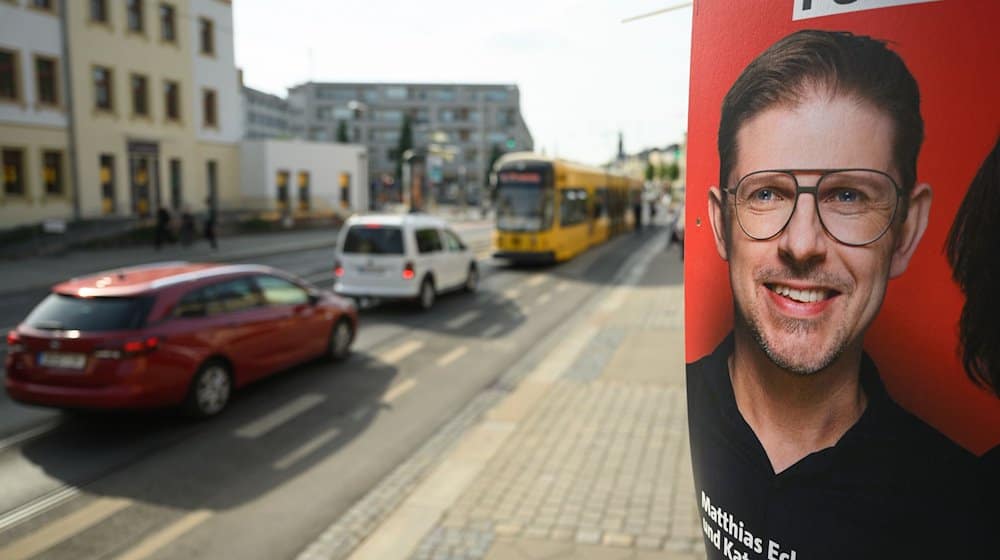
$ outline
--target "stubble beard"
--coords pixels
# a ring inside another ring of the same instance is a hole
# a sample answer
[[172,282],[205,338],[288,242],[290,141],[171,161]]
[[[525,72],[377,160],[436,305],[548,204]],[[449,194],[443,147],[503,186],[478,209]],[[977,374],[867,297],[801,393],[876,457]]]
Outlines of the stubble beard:
[[[759,315],[751,312],[744,312],[740,304],[735,305],[735,323],[738,328],[743,327],[752,337],[758,346],[771,361],[781,369],[798,376],[810,376],[825,370],[843,354],[846,348],[846,334],[843,327],[839,327],[832,338],[836,343],[821,356],[815,357],[806,355],[813,348],[805,348],[802,353],[793,351],[789,352],[779,350],[777,341],[769,340]],[[820,329],[816,321],[781,317],[772,319],[775,337],[786,336],[792,337],[809,335]],[[821,349],[814,349],[818,351],[825,351]]]

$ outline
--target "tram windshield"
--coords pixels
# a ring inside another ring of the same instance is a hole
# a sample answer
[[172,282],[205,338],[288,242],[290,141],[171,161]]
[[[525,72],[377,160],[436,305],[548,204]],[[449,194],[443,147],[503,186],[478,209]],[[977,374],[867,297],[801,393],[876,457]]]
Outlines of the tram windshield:
[[551,228],[553,213],[553,200],[552,189],[544,186],[541,173],[533,172],[501,172],[498,180],[496,210],[497,229],[511,231],[540,231]]

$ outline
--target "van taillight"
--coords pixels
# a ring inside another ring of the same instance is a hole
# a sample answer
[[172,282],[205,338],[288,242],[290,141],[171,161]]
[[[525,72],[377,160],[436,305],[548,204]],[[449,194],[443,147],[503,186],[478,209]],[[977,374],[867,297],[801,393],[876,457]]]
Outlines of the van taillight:
[[8,332],[6,342],[7,340],[7,349],[8,353],[13,353],[22,351],[24,347],[21,341],[20,335],[16,331],[12,330]]
[[341,278],[344,274],[344,268],[339,260],[335,262],[333,273],[336,278]]
[[402,278],[405,280],[412,280],[415,276],[415,271],[414,266],[411,262],[407,262],[404,267],[402,274]]

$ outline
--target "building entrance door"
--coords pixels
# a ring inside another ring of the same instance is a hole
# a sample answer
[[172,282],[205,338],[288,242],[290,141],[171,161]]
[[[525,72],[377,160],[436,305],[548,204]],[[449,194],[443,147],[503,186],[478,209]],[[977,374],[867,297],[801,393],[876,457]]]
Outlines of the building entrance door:
[[161,202],[158,163],[158,144],[149,142],[129,142],[128,147],[129,169],[129,181],[133,214],[143,217],[150,216],[154,207]]

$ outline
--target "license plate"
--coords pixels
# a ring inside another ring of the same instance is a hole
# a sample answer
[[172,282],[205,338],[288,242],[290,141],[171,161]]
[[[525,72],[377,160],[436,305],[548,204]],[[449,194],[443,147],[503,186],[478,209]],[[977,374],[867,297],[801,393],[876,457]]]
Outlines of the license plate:
[[380,275],[384,273],[385,269],[381,267],[371,266],[363,266],[358,269],[360,273],[365,274],[375,274]]
[[76,370],[83,369],[86,363],[86,355],[77,353],[42,352],[39,356],[39,363],[41,366],[66,369],[74,369]]

